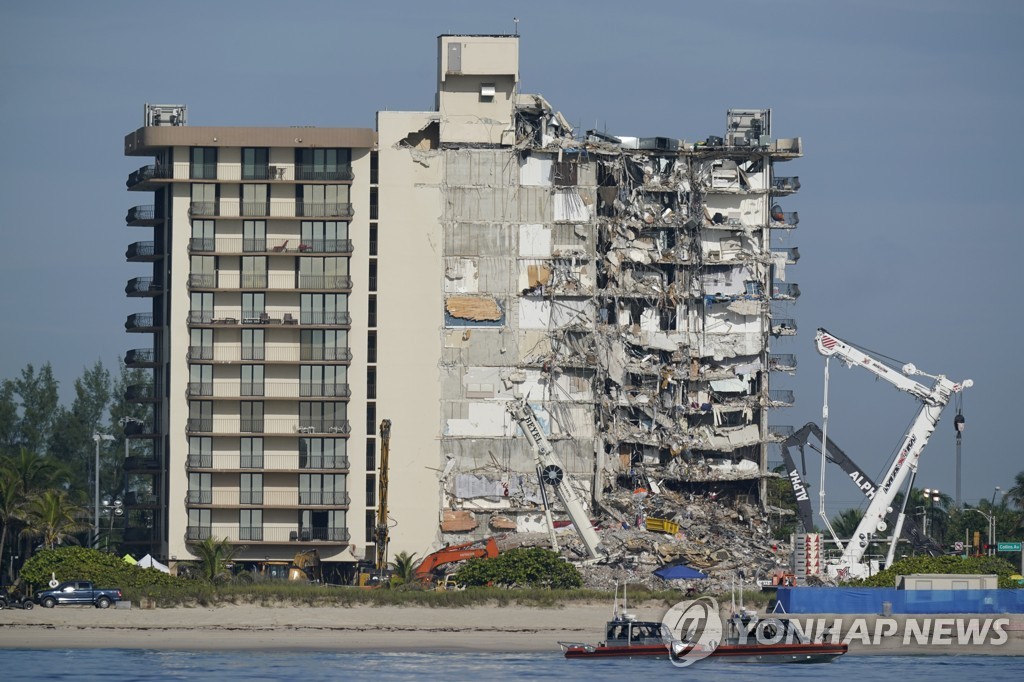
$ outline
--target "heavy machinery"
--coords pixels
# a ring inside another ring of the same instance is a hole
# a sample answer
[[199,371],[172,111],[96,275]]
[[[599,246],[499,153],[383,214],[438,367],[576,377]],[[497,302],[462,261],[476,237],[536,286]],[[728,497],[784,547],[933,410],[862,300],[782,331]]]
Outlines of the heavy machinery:
[[438,576],[434,573],[439,567],[453,562],[476,558],[493,558],[498,556],[499,549],[493,537],[487,539],[446,547],[428,555],[416,566],[414,574],[416,580],[422,582],[433,582]]
[[[528,439],[534,452],[536,468],[542,487],[546,484],[552,487],[567,512],[591,559],[598,559],[605,556],[601,541],[593,527],[571,478],[560,460],[554,453],[538,422],[531,406],[523,399],[517,399],[506,403],[506,409],[516,421]],[[549,528],[554,544],[554,530],[551,521],[549,505],[545,504],[548,515]]]
[[[931,375],[919,370],[912,364],[906,364],[901,368],[902,374],[871,355],[842,340],[823,329],[818,329],[814,340],[819,353],[826,357],[825,372],[825,396],[823,408],[823,447],[827,449],[829,359],[834,356],[848,366],[859,366],[894,385],[897,389],[912,394],[921,404],[920,411],[905,434],[900,447],[875,492],[861,521],[839,559],[826,564],[829,576],[835,578],[863,578],[870,574],[872,566],[863,561],[868,546],[877,533],[885,533],[890,527],[885,517],[892,512],[892,503],[897,493],[909,476],[910,480],[904,502],[908,496],[924,449],[941,416],[942,411],[953,395],[973,385],[972,381],[953,382],[942,375]],[[824,484],[819,488],[820,514],[833,539],[842,547],[828,520],[824,504]],[[890,559],[900,535],[905,514],[901,511],[898,516],[889,551]],[[910,376],[927,376],[935,381],[930,389]]]
[[[803,468],[803,475],[806,475],[806,462],[804,458],[804,446],[808,446],[820,453],[824,452],[827,461],[839,466],[869,500],[874,497],[877,486],[870,476],[865,472],[829,437],[827,443],[820,427],[815,422],[808,422],[781,443],[780,448],[786,468],[786,474],[794,493],[798,509],[798,515],[805,532],[813,532],[814,527],[813,516],[807,485],[797,467],[791,452],[792,447],[799,449]],[[915,549],[937,557],[944,553],[942,547],[929,537],[923,534],[912,517],[906,517],[902,529],[902,537],[908,540]],[[894,510],[886,514],[886,522],[895,526],[898,516]],[[810,436],[814,436],[822,446],[816,446],[808,440]]]
[[323,582],[321,563],[318,550],[314,549],[298,551],[291,561],[264,561],[259,564],[259,572],[261,577],[271,580],[284,580],[298,582],[310,582],[319,583]]
[[374,564],[375,580],[365,574],[360,576],[360,586],[375,582],[379,583],[384,580],[388,571],[388,546],[390,538],[389,533],[388,513],[389,463],[391,423],[390,419],[383,419],[379,425],[380,445],[380,457],[378,479],[378,501],[375,526],[374,526],[375,560]]

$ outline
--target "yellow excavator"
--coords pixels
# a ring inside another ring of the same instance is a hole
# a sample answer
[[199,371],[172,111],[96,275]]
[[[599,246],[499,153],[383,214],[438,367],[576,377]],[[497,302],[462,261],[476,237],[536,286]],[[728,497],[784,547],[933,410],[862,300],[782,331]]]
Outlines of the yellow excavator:
[[379,430],[380,436],[380,457],[378,479],[378,501],[376,519],[373,535],[373,539],[375,543],[375,557],[373,571],[361,571],[358,577],[358,585],[374,587],[386,582],[389,571],[387,556],[389,540],[388,511],[388,482],[391,421],[385,418],[380,424]]
[[297,552],[291,562],[283,561],[264,561],[260,566],[260,574],[263,578],[273,580],[284,580],[296,582],[303,582],[322,583],[323,579],[321,563],[318,550],[314,549]]

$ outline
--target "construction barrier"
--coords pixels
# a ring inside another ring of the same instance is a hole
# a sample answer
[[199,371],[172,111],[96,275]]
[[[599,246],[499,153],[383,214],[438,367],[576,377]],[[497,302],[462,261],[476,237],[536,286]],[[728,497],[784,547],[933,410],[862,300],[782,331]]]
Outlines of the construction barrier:
[[967,614],[1024,613],[1024,589],[962,590],[901,590],[893,588],[795,587],[791,588],[781,587],[776,591],[779,608],[787,613],[814,614],[880,614],[891,609],[891,614],[944,614],[963,613]]

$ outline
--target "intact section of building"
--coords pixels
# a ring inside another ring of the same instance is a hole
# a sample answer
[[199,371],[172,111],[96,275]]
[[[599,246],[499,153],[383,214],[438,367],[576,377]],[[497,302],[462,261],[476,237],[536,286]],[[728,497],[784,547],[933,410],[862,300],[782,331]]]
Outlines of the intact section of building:
[[572,481],[594,504],[595,516],[606,512],[634,522],[631,510],[615,509],[601,501],[607,492],[664,485],[695,492],[763,500],[768,445],[784,433],[768,427],[771,410],[793,404],[792,392],[772,388],[773,373],[794,371],[794,356],[772,353],[772,339],[797,332],[787,309],[800,290],[786,274],[799,252],[784,245],[799,216],[785,204],[799,186],[799,178],[775,174],[775,164],[803,155],[800,138],[776,138],[768,109],[738,109],[727,112],[722,133],[693,143],[670,137],[645,138],[576,131],[544,97],[518,92],[518,38],[514,36],[441,35],[436,112],[379,112],[381,271],[378,401],[393,420],[394,460],[405,463],[391,475],[394,547],[424,553],[436,542],[450,543],[495,534],[546,530],[533,452],[504,407],[512,398],[527,397]]
[[145,305],[125,323],[144,342],[125,356],[127,366],[151,370],[151,382],[130,388],[130,398],[151,405],[149,418],[125,425],[136,444],[126,467],[128,477],[126,542],[135,550],[175,561],[194,558],[190,545],[211,537],[245,546],[240,561],[286,560],[314,547],[325,561],[354,561],[364,545],[365,465],[362,455],[366,364],[370,154],[376,134],[370,129],[188,127],[185,106],[146,105],[144,126],[125,137],[125,155],[147,157],[149,162],[130,175],[127,189],[152,195],[148,202],[128,210],[127,224],[152,232],[128,247],[127,260],[153,268],[146,276],[132,279],[125,291]]

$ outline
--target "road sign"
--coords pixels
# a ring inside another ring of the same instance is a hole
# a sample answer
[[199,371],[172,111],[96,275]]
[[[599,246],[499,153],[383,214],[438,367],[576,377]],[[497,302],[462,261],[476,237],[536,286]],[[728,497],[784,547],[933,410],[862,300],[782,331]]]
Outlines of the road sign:
[[1023,545],[1019,542],[998,542],[997,545],[997,551],[1004,551],[1008,552],[1013,551],[1021,551]]
[[964,547],[964,543],[962,541],[958,541],[954,543],[954,547],[955,551],[963,551]]

